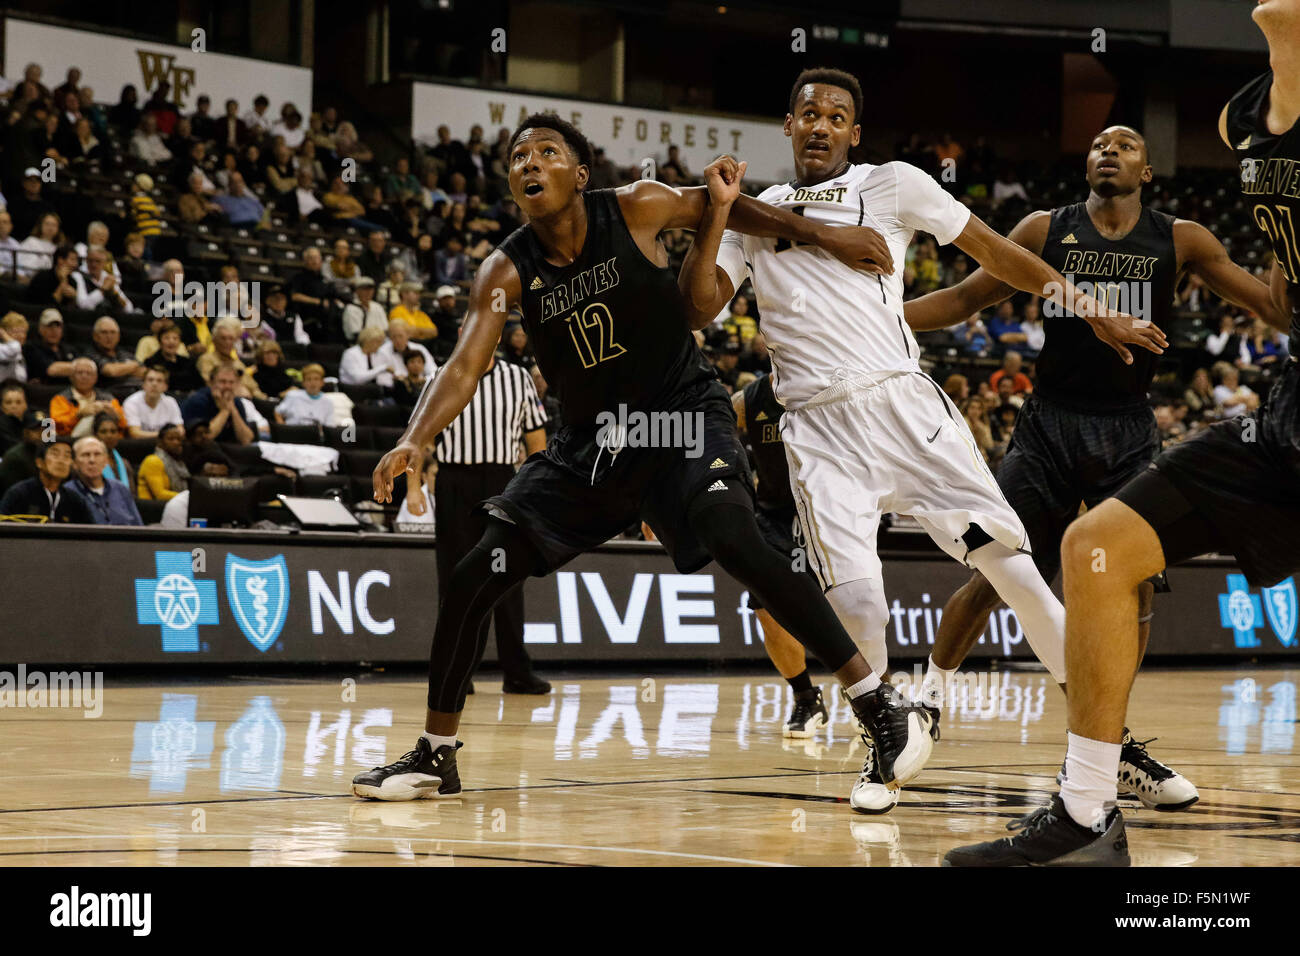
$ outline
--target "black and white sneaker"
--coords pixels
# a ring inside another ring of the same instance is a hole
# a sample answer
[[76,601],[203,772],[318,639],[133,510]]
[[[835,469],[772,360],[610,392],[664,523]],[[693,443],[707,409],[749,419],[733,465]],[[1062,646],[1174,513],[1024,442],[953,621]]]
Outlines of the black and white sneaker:
[[861,736],[866,748],[866,755],[861,772],[851,792],[850,799],[850,807],[856,812],[869,815],[877,815],[887,813],[899,803],[900,789],[887,787],[879,771],[875,745],[865,731]]
[[463,745],[459,740],[453,745],[442,745],[435,751],[424,737],[420,737],[414,750],[405,754],[395,762],[386,766],[373,768],[355,776],[352,783],[352,793],[358,797],[388,801],[403,801],[419,799],[454,797],[460,795],[462,788],[456,764],[456,753]]
[[1115,807],[1106,816],[1102,833],[1079,824],[1069,816],[1058,794],[1048,805],[1039,808],[1015,823],[1016,835],[998,840],[955,848],[945,854],[943,866],[968,867],[1070,866],[1077,867],[1128,867],[1130,863],[1122,813]]
[[921,702],[920,705],[924,711],[928,714],[931,720],[930,733],[932,740],[936,742],[940,740],[940,726],[941,712],[939,707]]
[[813,687],[805,691],[795,693],[792,711],[783,728],[783,736],[789,738],[810,738],[829,723],[829,714],[824,702],[820,688]]
[[877,689],[852,701],[852,708],[863,729],[875,745],[875,757],[881,782],[888,788],[897,789],[919,774],[932,753],[931,716],[923,706],[905,701],[894,687],[883,682]]
[[1178,811],[1188,808],[1199,799],[1198,789],[1186,778],[1147,753],[1146,746],[1157,738],[1144,741],[1136,741],[1125,727],[1117,781],[1119,793],[1134,794],[1146,808],[1161,811]]

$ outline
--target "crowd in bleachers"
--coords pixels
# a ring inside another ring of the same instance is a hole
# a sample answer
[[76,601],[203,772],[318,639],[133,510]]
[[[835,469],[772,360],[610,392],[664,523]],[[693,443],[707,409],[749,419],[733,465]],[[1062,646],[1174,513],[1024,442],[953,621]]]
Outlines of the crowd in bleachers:
[[[186,523],[182,505],[195,478],[255,477],[264,502],[278,494],[331,495],[366,510],[373,466],[400,434],[422,389],[451,352],[477,265],[521,222],[506,185],[508,129],[489,139],[478,125],[461,141],[444,125],[433,142],[383,164],[333,106],[303,116],[293,103],[226,101],[218,115],[205,95],[186,113],[169,100],[165,82],[144,99],[129,85],[115,104],[101,101],[74,68],[52,92],[35,64],[8,90],[8,120],[0,145],[0,512],[112,523]],[[1273,369],[1286,358],[1285,338],[1218,301],[1194,278],[1179,289],[1179,319],[1152,398],[1163,437],[1175,442],[1211,421],[1256,407]],[[1015,410],[1033,385],[1033,363],[1045,335],[1037,302],[1021,296],[950,330],[920,335],[926,367],[961,407],[989,461],[995,466],[1014,428]],[[1003,233],[1030,210],[1080,200],[1087,189],[1076,169],[1028,176],[979,141],[967,149],[947,135],[930,144],[914,136],[895,155],[938,174],[950,158],[959,174],[941,182]],[[1241,263],[1264,272],[1269,256],[1222,172],[1193,172],[1151,186],[1151,205],[1210,225]],[[748,286],[700,339],[723,384],[733,390],[772,367]],[[909,298],[959,281],[973,268],[963,255],[921,235],[908,252],[903,279]],[[526,331],[513,319],[503,333],[498,358],[530,368],[554,430],[564,418],[532,358]],[[619,169],[597,148],[591,186],[613,186],[640,176],[641,169]],[[699,182],[673,146],[655,173],[670,185]],[[676,267],[689,247],[690,232],[674,229],[663,238]],[[394,504],[370,520],[384,525],[400,505],[405,482],[396,483]]]

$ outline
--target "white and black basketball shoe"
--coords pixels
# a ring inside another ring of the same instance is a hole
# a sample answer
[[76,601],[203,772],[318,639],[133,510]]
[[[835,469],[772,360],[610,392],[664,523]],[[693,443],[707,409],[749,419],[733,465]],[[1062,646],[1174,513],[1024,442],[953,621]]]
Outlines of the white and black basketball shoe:
[[859,814],[876,815],[887,813],[895,807],[899,801],[900,789],[887,787],[880,772],[874,743],[867,734],[863,731],[862,740],[866,748],[865,760],[859,776],[852,789],[849,802],[852,809]]
[[895,688],[883,682],[877,689],[850,702],[851,706],[865,733],[875,745],[876,772],[884,786],[895,790],[917,776],[931,755],[933,743],[931,734],[932,718],[924,706],[905,701]]
[[1145,747],[1156,738],[1145,741],[1136,741],[1125,727],[1117,781],[1119,794],[1128,793],[1135,795],[1146,808],[1166,812],[1184,810],[1198,801],[1199,795],[1197,788],[1185,777],[1150,755]]
[[783,736],[789,738],[810,738],[829,723],[829,713],[825,705],[820,688],[813,687],[807,690],[795,693],[792,711],[783,728]]
[[463,745],[459,740],[453,745],[441,745],[435,751],[424,737],[420,737],[414,750],[407,753],[391,764],[366,771],[355,776],[352,783],[352,794],[363,798],[390,801],[453,797],[460,795],[462,788],[456,764],[456,753]]

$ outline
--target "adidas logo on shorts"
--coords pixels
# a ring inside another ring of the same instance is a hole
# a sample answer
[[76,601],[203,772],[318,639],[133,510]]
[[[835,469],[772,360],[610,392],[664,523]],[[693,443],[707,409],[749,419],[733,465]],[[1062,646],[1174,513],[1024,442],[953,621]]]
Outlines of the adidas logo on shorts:
[[726,462],[725,462],[720,458],[715,458],[711,464],[709,469],[716,469],[728,467]]
[[717,491],[726,491],[726,485],[721,479],[713,483],[707,490],[710,492]]

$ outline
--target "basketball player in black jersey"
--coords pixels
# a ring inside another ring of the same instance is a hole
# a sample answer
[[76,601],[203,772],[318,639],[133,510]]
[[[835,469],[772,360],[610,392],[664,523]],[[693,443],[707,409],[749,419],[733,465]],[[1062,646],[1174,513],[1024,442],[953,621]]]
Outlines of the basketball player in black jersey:
[[[1049,584],[1059,572],[1061,539],[1083,504],[1092,509],[1146,469],[1161,447],[1147,395],[1158,364],[1158,356],[1146,350],[1120,351],[1098,339],[1085,321],[1060,315],[1045,319],[1046,341],[1036,364],[1036,386],[1019,413],[1012,442],[996,476],[1000,488],[1025,525],[1035,562]],[[1094,137],[1085,165],[1090,194],[1085,202],[1028,215],[1009,236],[1075,282],[1087,282],[1108,292],[1121,308],[1165,328],[1172,318],[1176,284],[1192,271],[1223,299],[1279,321],[1266,285],[1232,262],[1222,244],[1204,226],[1141,206],[1141,189],[1152,177],[1144,137],[1127,126],[1111,126]],[[925,703],[941,707],[945,682],[975,644],[1001,600],[977,571],[945,604],[923,691]],[[915,330],[948,327],[1013,295],[1016,290],[980,269],[958,285],[913,300],[905,305],[905,318]],[[1119,771],[1119,789],[1133,793],[1149,808],[1181,811],[1199,798],[1193,784],[1154,758],[1125,729]],[[1139,661],[1150,631],[1152,580],[1139,585],[1138,624]]]
[[[1138,593],[1141,582],[1168,566],[1209,551],[1233,553],[1252,586],[1271,586],[1300,568],[1300,371],[1292,358],[1276,380],[1262,413],[1221,422],[1161,454],[1151,467],[1068,527],[1062,545],[1067,631],[1069,742],[1060,794],[1029,818],[1015,837],[954,849],[945,856],[945,864],[973,866],[1069,865],[1128,865],[1129,859],[1122,815],[1116,806],[1116,773],[1121,751],[1127,699],[1140,657]],[[1300,162],[1300,0],[1260,0],[1251,13],[1269,41],[1271,70],[1232,97],[1220,117],[1220,135],[1242,162],[1242,192],[1276,256],[1270,286],[1274,308],[1260,316],[1300,341],[1296,307],[1300,302],[1300,252],[1293,225],[1300,216],[1300,198],[1295,187]],[[1105,555],[1106,573],[1094,573],[1098,554]]]
[[[712,559],[766,603],[772,614],[834,670],[851,695],[854,710],[890,763],[887,779],[897,786],[919,772],[930,751],[929,716],[873,674],[814,582],[762,543],[753,512],[753,487],[727,395],[698,348],[659,233],[721,218],[737,229],[815,244],[856,268],[893,269],[887,245],[875,230],[821,226],[738,195],[745,166],[725,157],[706,169],[707,188],[674,189],[650,180],[615,189],[587,191],[592,147],[575,127],[550,115],[526,118],[510,140],[509,189],[529,219],[481,265],[470,293],[470,308],[455,352],[423,395],[398,446],[384,456],[372,475],[376,501],[390,501],[394,477],[407,471],[409,488],[418,488],[423,451],[469,402],[512,308],[519,307],[542,373],[563,404],[565,424],[544,451],[531,456],[503,492],[483,504],[490,510],[482,540],[455,568],[439,612],[432,644],[425,732],[408,755],[353,778],[353,794],[387,801],[459,794],[456,735],[471,675],[483,651],[481,623],[504,594],[529,575],[544,575],[643,518],[665,545],[682,574],[698,570]],[[652,415],[668,427],[671,447],[654,447],[637,423]]]
[[[815,578],[806,561],[806,550],[796,543],[796,510],[790,486],[788,466],[779,429],[784,407],[776,400],[769,376],[765,373],[732,395],[732,403],[739,429],[753,450],[756,476],[756,520],[763,539],[794,565],[799,561],[804,572]],[[820,689],[809,678],[804,647],[775,620],[756,595],[750,595],[750,606],[755,612],[763,631],[764,648],[776,669],[791,687],[794,697],[792,710],[783,727],[783,736],[791,738],[810,738],[830,720]]]

